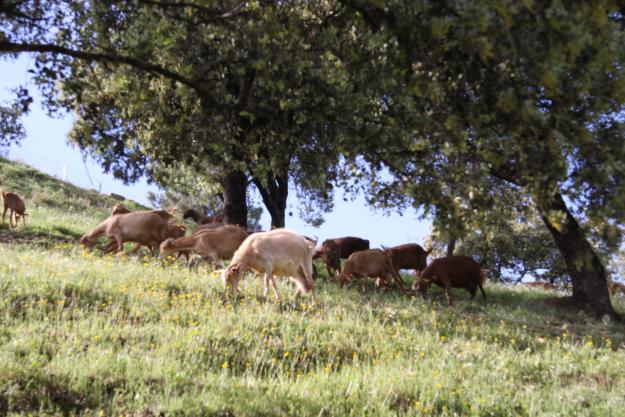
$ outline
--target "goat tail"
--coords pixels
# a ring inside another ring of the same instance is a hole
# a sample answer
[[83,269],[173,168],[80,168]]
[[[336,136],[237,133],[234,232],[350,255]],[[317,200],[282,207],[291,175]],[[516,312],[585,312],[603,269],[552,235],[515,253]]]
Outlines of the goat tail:
[[312,249],[314,255],[314,253],[318,241],[318,237],[317,239],[316,235],[314,239],[310,237],[302,235],[302,236],[306,241],[309,248]]

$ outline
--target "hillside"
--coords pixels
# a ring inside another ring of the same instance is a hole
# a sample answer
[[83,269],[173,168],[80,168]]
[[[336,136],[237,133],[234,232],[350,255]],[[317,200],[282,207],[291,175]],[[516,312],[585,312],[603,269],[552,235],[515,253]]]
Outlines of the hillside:
[[[15,192],[25,200],[27,216],[25,230],[21,224],[16,230],[9,233],[8,220],[8,212],[5,225],[0,225],[0,241],[5,242],[15,241],[36,243],[44,246],[56,242],[75,242],[88,229],[107,217],[112,206],[121,202],[113,198],[99,193],[93,190],[86,190],[43,173],[28,165],[11,161],[0,157],[0,190]],[[127,200],[122,203],[132,210],[140,209],[144,207],[132,201]]]
[[[605,324],[582,314],[559,309],[551,301],[558,293],[490,284],[485,288],[490,301],[470,301],[466,291],[453,290],[454,307],[445,306],[441,291],[434,288],[428,301],[391,292],[361,294],[359,284],[342,289],[323,279],[317,282],[318,304],[313,306],[309,298],[279,303],[263,299],[261,280],[250,275],[239,285],[244,297],[239,303],[223,299],[223,287],[216,274],[205,267],[191,272],[179,265],[164,265],[159,259],[106,256],[81,250],[76,243],[78,235],[101,220],[116,201],[53,179],[24,166],[0,160],[0,189],[21,189],[28,207],[27,228],[16,232],[1,228],[4,243],[0,244],[0,415],[249,416],[405,416],[431,415],[460,416],[625,415],[625,330],[621,324]],[[291,282],[278,281],[284,298],[295,294]],[[618,312],[625,314],[624,298],[614,300]]]

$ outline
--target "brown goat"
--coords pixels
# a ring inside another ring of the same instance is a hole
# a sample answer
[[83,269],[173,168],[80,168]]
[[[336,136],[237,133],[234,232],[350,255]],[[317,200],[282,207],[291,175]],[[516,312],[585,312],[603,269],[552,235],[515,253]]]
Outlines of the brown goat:
[[160,257],[166,257],[178,252],[187,251],[192,251],[199,254],[202,258],[211,260],[216,264],[219,260],[230,259],[248,235],[244,229],[235,225],[227,225],[216,229],[203,231],[187,237],[181,237],[177,239],[170,238],[162,242],[160,246]]
[[193,231],[193,234],[208,230],[214,230],[220,228],[224,226],[224,223],[218,222],[214,222],[216,223],[210,223],[198,225]]
[[[167,238],[178,238],[184,236],[187,227],[180,225],[168,226],[168,231],[166,234]],[[156,214],[164,220],[171,223],[175,220],[174,215],[162,209],[154,209],[152,210],[137,211],[139,212]],[[127,214],[133,212],[122,204],[115,204],[111,211],[111,216],[118,214]],[[145,245],[141,243],[136,243],[135,247],[127,254],[132,255],[137,253],[142,246],[147,246],[149,249],[151,254],[154,255],[153,247],[149,245]],[[113,252],[117,245],[115,239],[110,238],[105,251],[106,253]],[[186,258],[188,262],[188,254],[185,254]]]
[[[153,213],[158,215],[162,218],[167,221],[174,221],[174,216],[170,213],[165,210],[161,209],[154,209],[152,210],[144,210],[138,212],[146,212]],[[111,216],[118,214],[126,214],[132,212],[122,204],[118,204],[112,207]]]
[[[9,220],[10,228],[14,229],[17,228],[18,223],[20,216],[23,220],[23,224],[25,228],[25,218],[28,214],[25,211],[25,205],[23,200],[15,193],[7,192],[2,191],[2,196],[4,209],[3,214],[3,225],[5,222],[5,217],[7,210],[10,210],[9,216]],[[15,224],[12,224],[14,220]]]
[[466,256],[449,256],[442,258],[436,259],[429,264],[421,273],[418,281],[413,284],[413,289],[418,289],[424,299],[426,297],[428,288],[432,282],[443,288],[446,299],[449,305],[453,305],[449,292],[449,288],[463,288],[468,290],[471,295],[471,300],[474,298],[478,287],[479,288],[485,301],[486,297],[483,287],[483,283],[486,277],[479,264],[470,257]]
[[157,248],[161,241],[165,240],[172,232],[176,233],[175,229],[180,227],[170,224],[157,214],[148,212],[133,212],[125,214],[118,214],[110,217],[87,233],[82,236],[80,240],[81,244],[87,247],[91,247],[95,244],[98,237],[104,235],[115,240],[117,244],[116,251],[122,251],[124,242],[134,242],[149,246],[153,249]]
[[[182,225],[173,224],[168,222],[165,227],[164,234],[159,238],[164,240],[172,238],[176,239],[180,238],[184,236],[186,232],[186,226]],[[133,255],[137,253],[142,246],[147,246],[149,250],[151,255],[154,255],[154,248],[152,244],[148,244],[139,242],[136,242],[135,246],[128,253],[128,255]],[[115,252],[118,246],[116,240],[113,238],[109,238],[109,241],[105,249],[105,253]],[[189,257],[189,253],[180,251],[180,255],[184,255],[188,263]]]
[[297,286],[296,296],[302,293],[311,292],[314,301],[314,282],[312,278],[312,257],[316,243],[292,231],[280,228],[266,232],[260,232],[252,234],[244,241],[235,253],[229,266],[222,273],[221,277],[227,292],[230,287],[236,296],[239,281],[243,273],[248,270],[252,269],[260,273],[264,273],[264,295],[266,296],[270,284],[278,301],[280,298],[273,275],[289,277]]
[[393,265],[398,272],[402,269],[415,269],[416,277],[418,278],[420,274],[427,266],[427,256],[433,250],[431,249],[427,251],[417,244],[412,243],[408,244],[404,244],[385,249],[391,252],[392,256]]
[[339,274],[341,269],[340,256],[340,250],[337,244],[332,240],[325,240],[320,249],[316,251],[313,257],[315,259],[321,256],[327,269],[329,275],[335,276]]
[[[352,253],[346,261],[342,271],[338,277],[339,286],[343,287],[345,283],[351,281],[352,277],[356,277],[363,278],[363,293],[367,292],[366,281],[367,277],[374,277],[379,278],[388,283],[396,282],[403,292],[405,289],[405,284],[397,271],[393,266],[392,261],[392,255],[390,251],[377,249],[371,249]],[[376,287],[380,283],[376,280]]]
[[350,255],[358,251],[368,250],[370,246],[368,240],[355,237],[343,237],[339,238],[328,239],[324,241],[319,249],[314,254],[313,259],[322,258],[325,264],[329,274],[337,276],[341,269],[340,259],[348,259]]

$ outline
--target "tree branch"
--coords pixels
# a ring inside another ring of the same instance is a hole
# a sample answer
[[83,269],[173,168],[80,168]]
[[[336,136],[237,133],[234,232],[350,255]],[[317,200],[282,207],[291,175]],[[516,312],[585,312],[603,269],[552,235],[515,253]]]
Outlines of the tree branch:
[[69,56],[88,61],[103,61],[121,64],[126,64],[138,69],[152,74],[159,75],[178,82],[189,87],[194,90],[204,99],[208,100],[213,105],[217,104],[212,99],[207,88],[197,81],[192,80],[158,65],[127,56],[108,53],[90,52],[76,50],[52,44],[24,43],[15,43],[1,39],[0,44],[0,54],[6,53],[11,54],[29,52],[50,53]]

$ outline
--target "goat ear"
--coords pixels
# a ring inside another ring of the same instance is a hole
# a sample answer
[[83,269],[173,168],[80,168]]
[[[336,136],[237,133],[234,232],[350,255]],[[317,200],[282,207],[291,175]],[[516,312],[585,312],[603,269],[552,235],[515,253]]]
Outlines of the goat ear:
[[240,265],[238,264],[236,264],[232,266],[231,265],[230,270],[231,272],[238,273],[240,269]]

